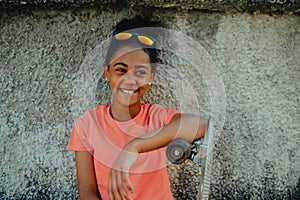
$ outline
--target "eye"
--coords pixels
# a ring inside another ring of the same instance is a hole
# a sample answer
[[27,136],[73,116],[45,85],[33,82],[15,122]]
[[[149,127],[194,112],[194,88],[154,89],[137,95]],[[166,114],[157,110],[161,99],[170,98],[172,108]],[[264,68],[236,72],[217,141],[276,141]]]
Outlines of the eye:
[[144,70],[139,70],[135,72],[137,73],[136,74],[140,76],[147,74],[148,73]]
[[119,67],[121,68],[116,68],[115,71],[120,74],[122,73],[126,73],[126,69]]

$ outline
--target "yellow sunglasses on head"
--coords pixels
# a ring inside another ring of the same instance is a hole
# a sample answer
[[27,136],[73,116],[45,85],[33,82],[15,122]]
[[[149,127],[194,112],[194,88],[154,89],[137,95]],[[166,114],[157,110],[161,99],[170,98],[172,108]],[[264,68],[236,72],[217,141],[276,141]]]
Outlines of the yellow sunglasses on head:
[[137,37],[138,41],[145,45],[150,46],[154,45],[154,44],[156,41],[157,40],[153,37],[143,34],[139,35],[141,34],[133,32],[119,31],[115,31],[113,34],[114,38],[117,40],[127,40],[135,36]]

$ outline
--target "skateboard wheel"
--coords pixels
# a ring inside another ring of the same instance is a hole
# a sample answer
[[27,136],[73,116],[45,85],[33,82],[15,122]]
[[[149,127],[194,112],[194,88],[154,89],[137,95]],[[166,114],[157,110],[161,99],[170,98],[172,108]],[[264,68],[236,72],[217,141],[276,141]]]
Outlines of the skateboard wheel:
[[183,163],[186,159],[188,159],[191,153],[191,144],[185,140],[181,139],[176,139],[170,143],[167,147],[166,153],[167,157],[170,162],[175,164],[179,164]]

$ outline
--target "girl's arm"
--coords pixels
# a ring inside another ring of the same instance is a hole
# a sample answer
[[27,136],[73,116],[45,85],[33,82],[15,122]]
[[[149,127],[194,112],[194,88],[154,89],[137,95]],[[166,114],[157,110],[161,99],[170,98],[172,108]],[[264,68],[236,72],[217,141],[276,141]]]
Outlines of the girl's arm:
[[94,167],[93,155],[89,152],[83,152],[75,151],[76,167],[77,176],[78,184],[78,191],[80,199],[83,200],[87,199],[88,200],[98,200],[102,198],[98,196],[98,191],[96,182],[96,178],[95,174]]
[[138,153],[142,153],[161,148],[165,146],[173,140],[177,138],[184,139],[190,142],[196,139],[204,137],[206,128],[207,120],[197,115],[187,114],[176,114],[172,119],[169,124],[161,128],[148,133],[140,137],[133,140],[126,145],[128,149],[135,149]]
[[132,164],[136,161],[138,153],[147,152],[153,150],[158,149],[165,146],[173,140],[177,138],[184,139],[191,142],[196,139],[204,137],[206,128],[207,120],[201,117],[196,115],[186,114],[176,114],[172,119],[169,124],[161,128],[148,133],[144,135],[129,142],[123,149],[116,160],[115,163],[110,172],[108,192],[111,200],[120,199],[132,200],[128,192],[134,193],[134,189],[130,181],[128,173]]

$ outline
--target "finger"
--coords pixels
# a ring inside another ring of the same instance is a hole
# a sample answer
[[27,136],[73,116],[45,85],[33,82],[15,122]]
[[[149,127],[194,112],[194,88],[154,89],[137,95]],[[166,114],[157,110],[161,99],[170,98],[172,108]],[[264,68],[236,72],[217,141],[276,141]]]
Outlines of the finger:
[[122,172],[120,171],[118,171],[118,176],[117,181],[119,193],[121,194],[121,196],[127,200],[132,200],[132,199],[128,193],[128,192],[125,186],[126,186],[124,182],[123,181],[122,176]]
[[109,198],[112,200],[122,200],[122,198],[120,194],[119,193],[117,185],[117,171],[113,170],[112,170],[110,174],[109,182],[110,187],[108,192],[109,194]]
[[111,191],[112,191],[111,188],[111,184],[109,184],[108,192],[109,198],[109,200],[114,200],[113,195]]
[[109,200],[114,200],[113,194],[112,191],[112,174],[111,176],[112,172],[110,172],[108,186],[108,190]]
[[134,188],[131,182],[129,177],[129,173],[127,172],[122,172],[122,179],[125,184],[125,187],[132,193],[134,193]]

